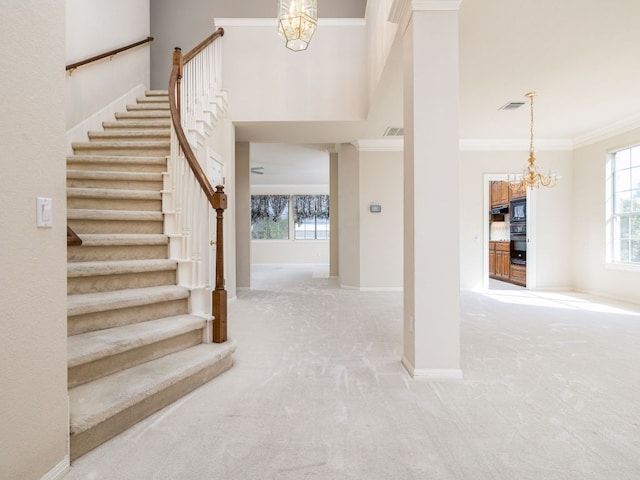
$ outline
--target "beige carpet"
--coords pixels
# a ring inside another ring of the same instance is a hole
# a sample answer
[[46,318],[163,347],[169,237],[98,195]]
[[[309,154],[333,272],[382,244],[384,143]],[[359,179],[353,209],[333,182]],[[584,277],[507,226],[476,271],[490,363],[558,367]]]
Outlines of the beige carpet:
[[229,330],[238,344],[233,367],[218,378],[76,461],[66,480],[223,479],[352,479],[587,480],[640,479],[640,307],[610,302],[574,294],[534,293],[521,289],[461,293],[463,380],[442,382],[411,379],[402,368],[401,294],[342,290],[316,266],[303,267],[262,267],[253,271],[253,290],[240,293],[238,300],[229,304]]

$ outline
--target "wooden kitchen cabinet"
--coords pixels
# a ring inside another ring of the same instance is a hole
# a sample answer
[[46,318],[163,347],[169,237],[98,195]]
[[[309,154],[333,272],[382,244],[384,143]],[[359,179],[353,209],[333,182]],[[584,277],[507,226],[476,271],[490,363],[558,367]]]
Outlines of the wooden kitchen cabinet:
[[505,281],[510,281],[510,261],[509,242],[490,241],[489,252],[489,277]]
[[520,265],[512,264],[510,272],[510,281],[515,284],[521,285],[522,286],[526,286],[526,265]]
[[509,184],[510,192],[510,199],[515,199],[526,198],[526,186],[522,185],[523,184],[518,184],[514,186],[513,184]]
[[499,206],[504,206],[509,204],[509,183],[504,181],[492,181],[490,190],[491,204],[491,209]]
[[489,274],[490,278],[495,278],[496,272],[496,261],[495,242],[490,242],[489,253]]

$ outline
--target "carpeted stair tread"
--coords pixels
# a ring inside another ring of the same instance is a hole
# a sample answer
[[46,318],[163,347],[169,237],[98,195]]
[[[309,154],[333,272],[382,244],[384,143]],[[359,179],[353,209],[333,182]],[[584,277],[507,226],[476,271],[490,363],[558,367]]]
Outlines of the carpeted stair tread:
[[205,327],[205,318],[193,315],[180,315],[128,325],[70,336],[67,341],[68,355],[68,367],[71,368],[151,344]]
[[189,290],[185,287],[174,285],[170,286],[159,286],[144,288],[111,291],[72,295],[68,295],[67,300],[67,315],[72,316],[132,307],[189,298]]
[[82,234],[83,246],[87,247],[92,246],[111,246],[158,245],[166,245],[170,242],[168,236],[161,234]]
[[167,129],[156,129],[136,130],[132,131],[128,130],[124,131],[117,130],[101,131],[96,131],[88,132],[88,137],[92,142],[104,140],[123,141],[149,139],[161,139],[170,137],[170,129],[166,128]]
[[170,140],[166,140],[161,140],[129,141],[103,141],[75,142],[71,144],[74,151],[79,150],[95,150],[102,149],[106,150],[113,149],[154,149],[163,148],[170,149]]
[[152,118],[148,119],[137,119],[126,120],[124,119],[116,121],[107,122],[103,122],[102,127],[108,130],[121,129],[147,129],[166,128],[170,128],[171,123],[171,119],[159,119]]
[[67,263],[67,274],[68,278],[74,278],[104,275],[116,275],[140,273],[174,270],[177,270],[177,261],[168,259],[150,259],[146,260],[127,260],[105,261],[94,261]]
[[150,96],[142,97],[138,97],[136,100],[137,103],[168,103],[169,100],[168,93],[164,95],[158,94]]
[[140,111],[135,111],[119,112],[115,114],[115,119],[133,119],[156,118],[170,118],[170,110],[154,110],[150,111],[138,110]]
[[149,211],[137,211],[115,210],[81,209],[68,209],[67,214],[67,219],[74,220],[102,220],[125,221],[153,221],[157,222],[163,220],[163,215],[161,212]]
[[168,90],[156,89],[145,90],[145,95],[149,97],[152,96],[167,96],[168,94]]
[[100,180],[125,181],[138,181],[157,182],[162,180],[162,173],[158,172],[141,172],[111,171],[77,170],[67,169],[67,179]]
[[166,165],[166,156],[129,156],[131,157],[120,155],[71,155],[67,157],[67,164],[82,163],[105,164],[141,165]]
[[154,102],[152,103],[144,103],[128,105],[126,107],[127,111],[158,111],[169,110],[169,106],[167,102]]
[[161,192],[149,190],[129,190],[117,189],[95,188],[71,187],[67,187],[67,198],[85,198],[108,199],[147,200],[161,200]]
[[145,363],[74,388],[69,390],[70,413],[70,430],[73,435],[87,430],[114,416],[139,402],[163,391],[172,385],[229,356],[235,351],[236,345],[230,338],[225,344],[201,344]]

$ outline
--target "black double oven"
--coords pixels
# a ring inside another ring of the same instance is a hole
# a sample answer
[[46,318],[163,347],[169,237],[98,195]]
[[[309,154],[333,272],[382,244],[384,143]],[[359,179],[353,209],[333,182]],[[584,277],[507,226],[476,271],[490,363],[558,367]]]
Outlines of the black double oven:
[[511,200],[510,205],[510,259],[512,264],[521,265],[526,265],[527,236],[526,223],[526,198]]

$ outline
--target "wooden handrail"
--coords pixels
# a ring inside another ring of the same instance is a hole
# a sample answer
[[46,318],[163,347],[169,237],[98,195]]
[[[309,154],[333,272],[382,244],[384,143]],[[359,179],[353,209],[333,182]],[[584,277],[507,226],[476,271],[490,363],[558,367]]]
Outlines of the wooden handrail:
[[224,283],[223,226],[223,212],[227,207],[227,197],[221,185],[217,186],[215,191],[210,183],[188,141],[180,120],[180,94],[183,65],[193,58],[219,37],[224,36],[224,30],[219,27],[216,31],[183,56],[180,48],[176,47],[173,53],[172,68],[168,87],[169,107],[172,121],[178,142],[188,164],[212,208],[217,211],[216,248],[216,282],[215,289],[212,293],[213,318],[212,340],[216,343],[221,343],[227,341],[227,294]]
[[122,52],[150,42],[154,40],[154,38],[149,36],[145,39],[101,54],[88,58],[72,64],[66,66],[66,71],[74,70],[79,67],[93,62],[107,57],[111,57],[117,54]]
[[215,32],[201,42],[195,47],[183,56],[183,64],[187,63],[195,57],[199,53],[205,48],[219,37],[224,36],[224,29],[220,26]]
[[80,237],[68,226],[67,227],[67,246],[79,246],[83,243]]

